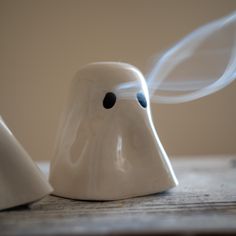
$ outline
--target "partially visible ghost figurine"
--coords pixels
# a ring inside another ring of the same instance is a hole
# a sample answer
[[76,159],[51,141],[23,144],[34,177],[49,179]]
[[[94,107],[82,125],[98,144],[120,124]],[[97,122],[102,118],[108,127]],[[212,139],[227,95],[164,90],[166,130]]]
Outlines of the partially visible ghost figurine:
[[[60,196],[74,199],[93,200],[115,200],[161,192],[176,186],[178,183],[167,156],[158,137],[152,120],[148,90],[145,80],[143,76],[138,69],[128,64],[111,62],[101,62],[87,65],[80,70],[73,80],[68,100],[59,129],[54,157],[51,162],[49,179],[54,189],[53,194]],[[127,83],[134,83],[138,84],[133,92],[133,99],[122,99],[116,89],[121,84]]]
[[13,135],[0,116],[0,210],[6,209],[30,203],[34,202],[42,198],[52,192],[52,188],[37,166],[33,162],[29,156],[20,144]]

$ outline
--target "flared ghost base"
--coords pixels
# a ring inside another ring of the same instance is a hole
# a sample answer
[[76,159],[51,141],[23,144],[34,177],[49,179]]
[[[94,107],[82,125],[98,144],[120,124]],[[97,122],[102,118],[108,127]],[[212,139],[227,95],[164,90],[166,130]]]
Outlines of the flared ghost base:
[[[82,200],[105,201],[114,200],[118,200],[135,197],[158,193],[166,191],[176,186],[177,183],[165,176],[162,176],[157,173],[150,174],[150,169],[145,171],[140,171],[140,177],[138,178],[130,172],[130,175],[125,175],[120,178],[124,181],[113,181],[105,178],[101,178],[101,182],[93,186],[95,187],[89,189],[84,183],[80,184],[79,182],[71,184],[64,184],[58,184],[54,181],[50,181],[55,189],[53,195],[59,196],[61,197]],[[65,179],[60,179],[59,177],[58,181],[65,181]],[[64,173],[67,174],[67,172]]]
[[[162,192],[176,186],[177,181],[168,158],[161,144],[152,121],[148,90],[145,80],[141,73],[134,67],[123,63],[106,62],[102,63],[94,63],[84,67],[77,74],[73,82],[64,114],[59,130],[54,159],[51,161],[50,174],[50,181],[54,189],[53,194],[60,196],[74,199],[89,200],[114,200]],[[134,94],[132,99],[123,99],[122,91],[118,89],[122,84],[126,85],[130,83],[134,85],[132,92]],[[140,93],[143,98],[141,103],[139,100]],[[107,100],[112,93],[111,101]]]

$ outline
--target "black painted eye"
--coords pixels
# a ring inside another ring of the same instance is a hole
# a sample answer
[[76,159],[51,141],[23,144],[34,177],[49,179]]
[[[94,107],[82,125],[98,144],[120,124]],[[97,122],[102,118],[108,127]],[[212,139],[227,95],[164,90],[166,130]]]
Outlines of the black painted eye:
[[106,93],[106,94],[104,98],[103,103],[104,108],[109,109],[113,107],[115,105],[116,101],[116,95],[114,93],[110,92]]
[[143,93],[142,92],[138,92],[137,95],[137,99],[142,107],[146,108],[147,106],[147,102],[145,97]]

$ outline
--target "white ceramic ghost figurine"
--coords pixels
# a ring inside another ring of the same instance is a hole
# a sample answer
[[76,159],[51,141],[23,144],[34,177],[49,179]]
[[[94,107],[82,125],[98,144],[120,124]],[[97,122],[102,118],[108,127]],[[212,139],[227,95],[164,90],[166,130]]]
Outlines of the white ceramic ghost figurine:
[[177,181],[167,156],[161,144],[153,124],[150,107],[150,101],[161,103],[179,103],[191,101],[208,95],[223,88],[235,80],[236,76],[236,12],[230,15],[210,23],[192,32],[158,58],[147,78],[147,84],[138,69],[130,65],[122,63],[96,63],[86,66],[80,70],[74,79],[59,131],[54,158],[51,162],[50,181],[55,189],[54,194],[65,197],[77,199],[100,200],[113,200],[161,192],[177,185]]
[[52,188],[46,179],[40,171],[20,144],[13,135],[0,116],[0,210],[18,206],[34,202],[42,198],[52,192]]
[[[121,199],[165,191],[177,185],[177,181],[168,158],[161,144],[153,124],[150,107],[149,96],[147,86],[144,78],[138,69],[128,64],[111,62],[103,62],[90,64],[79,70],[72,84],[70,93],[59,131],[56,145],[55,156],[51,162],[50,177],[50,181],[54,189],[54,195],[76,199],[93,200],[112,200]],[[137,85],[133,92],[133,99],[119,99],[119,93],[115,93],[116,87],[120,84],[133,82]]]

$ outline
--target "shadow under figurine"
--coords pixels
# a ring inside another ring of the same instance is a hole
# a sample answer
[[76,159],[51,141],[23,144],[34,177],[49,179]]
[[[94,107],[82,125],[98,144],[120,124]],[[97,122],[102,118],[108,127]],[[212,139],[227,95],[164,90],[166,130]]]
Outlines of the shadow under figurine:
[[[159,139],[152,120],[148,90],[145,79],[139,70],[131,65],[123,63],[107,62],[100,62],[87,65],[80,70],[73,80],[69,96],[59,129],[54,157],[51,162],[50,171],[50,182],[54,189],[53,194],[60,196],[74,199],[93,200],[113,200],[145,195],[164,191],[176,186],[178,183],[166,153]],[[132,83],[136,84],[132,91],[133,99],[125,99],[119,89],[119,85]]]

